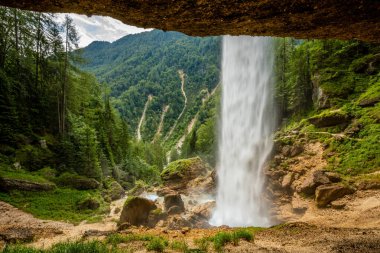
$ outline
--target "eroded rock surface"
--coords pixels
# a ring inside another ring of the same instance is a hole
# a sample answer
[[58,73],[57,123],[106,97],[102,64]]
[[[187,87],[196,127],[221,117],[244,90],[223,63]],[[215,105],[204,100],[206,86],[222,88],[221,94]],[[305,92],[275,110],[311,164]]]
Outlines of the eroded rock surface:
[[366,1],[348,0],[344,1],[334,0],[307,1],[303,0],[274,0],[268,1],[264,0],[252,1],[229,0],[207,1],[202,0],[194,1],[182,0],[174,1],[162,0],[150,1],[138,0],[122,1],[100,0],[80,0],[76,1],[66,0],[42,0],[37,2],[33,0],[16,1],[12,0],[1,0],[1,5],[37,11],[50,12],[74,12],[79,14],[111,16],[127,24],[148,28],[154,28],[179,31],[195,36],[220,35],[224,34],[239,35],[265,35],[286,37],[290,36],[300,38],[324,38],[357,39],[376,42],[380,42],[380,17],[379,13],[380,5],[378,1]]

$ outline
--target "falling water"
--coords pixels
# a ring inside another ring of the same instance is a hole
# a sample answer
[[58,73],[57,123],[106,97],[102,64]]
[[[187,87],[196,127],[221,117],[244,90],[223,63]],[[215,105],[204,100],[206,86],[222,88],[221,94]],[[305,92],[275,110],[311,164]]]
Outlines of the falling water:
[[263,166],[272,149],[272,134],[274,129],[275,117],[273,110],[272,85],[271,81],[273,60],[270,38],[260,37],[241,36],[237,37],[225,36],[223,40],[222,91],[221,123],[219,141],[218,183],[216,209],[210,222],[214,225],[245,226],[267,226],[271,225],[263,190],[265,179],[263,172]]

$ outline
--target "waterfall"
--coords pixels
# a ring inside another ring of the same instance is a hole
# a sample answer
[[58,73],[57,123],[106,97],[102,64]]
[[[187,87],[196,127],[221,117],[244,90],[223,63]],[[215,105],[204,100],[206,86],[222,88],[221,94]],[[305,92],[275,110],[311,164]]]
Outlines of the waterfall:
[[271,225],[267,204],[263,192],[265,177],[263,173],[263,167],[273,147],[272,137],[275,123],[275,115],[273,109],[272,84],[271,80],[272,76],[273,58],[271,39],[266,37],[234,36],[224,36],[223,41],[222,86],[222,96],[221,119],[219,138],[219,160],[217,166],[218,184],[217,189],[216,208],[210,221],[211,225],[246,226],[267,226]]

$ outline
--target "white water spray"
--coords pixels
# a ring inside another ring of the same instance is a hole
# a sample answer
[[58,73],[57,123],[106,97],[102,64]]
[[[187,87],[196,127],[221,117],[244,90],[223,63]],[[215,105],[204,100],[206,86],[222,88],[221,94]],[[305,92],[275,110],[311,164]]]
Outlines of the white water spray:
[[273,145],[272,138],[275,122],[275,117],[273,109],[272,84],[271,80],[273,63],[273,57],[270,38],[260,37],[241,36],[237,37],[225,36],[223,40],[222,91],[221,123],[219,141],[218,184],[216,204],[216,209],[210,222],[214,225],[245,226],[269,226],[271,223],[263,191],[265,180],[263,173],[264,164],[270,153]]

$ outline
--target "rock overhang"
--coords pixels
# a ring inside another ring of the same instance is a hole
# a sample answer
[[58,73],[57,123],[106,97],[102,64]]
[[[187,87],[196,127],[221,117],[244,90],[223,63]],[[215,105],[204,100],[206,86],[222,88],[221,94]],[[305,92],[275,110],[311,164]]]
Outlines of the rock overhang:
[[355,39],[372,42],[380,42],[380,2],[368,0],[321,0],[317,1],[309,0],[215,0],[211,1],[203,0],[76,0],[24,0],[20,1],[8,0],[0,0],[0,5],[30,10],[46,12],[69,12],[81,14],[109,16],[118,19],[127,24],[148,28],[155,28],[167,31],[177,31],[194,36],[225,35],[256,35],[286,37],[324,39],[328,38],[339,39]]

